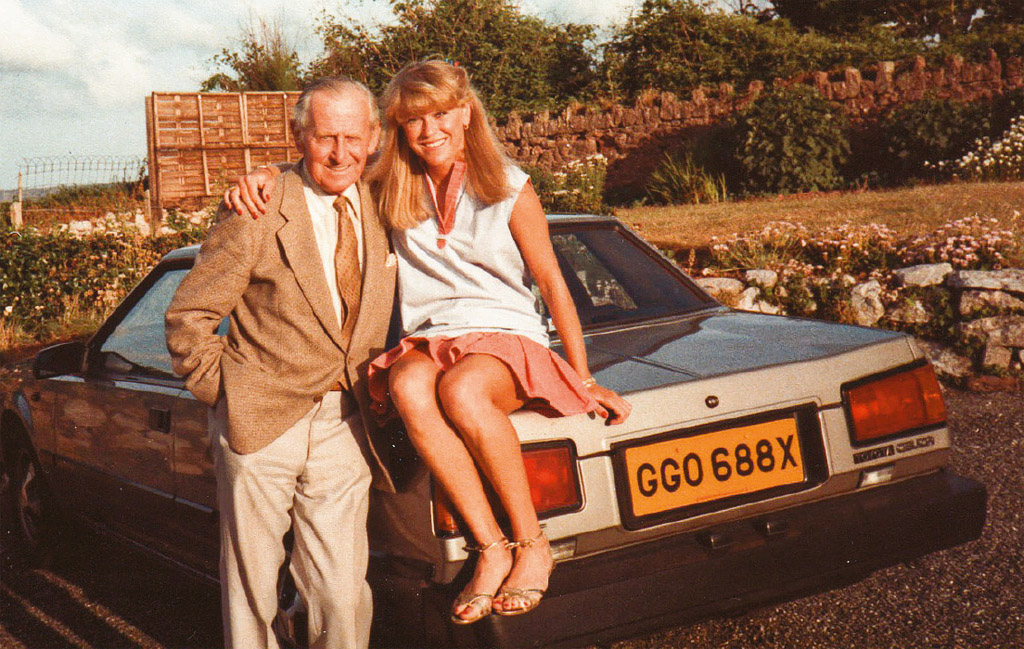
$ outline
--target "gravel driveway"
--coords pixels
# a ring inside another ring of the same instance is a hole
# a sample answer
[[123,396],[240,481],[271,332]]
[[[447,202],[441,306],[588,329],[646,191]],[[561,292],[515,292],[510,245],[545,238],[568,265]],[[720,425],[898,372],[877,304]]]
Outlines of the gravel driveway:
[[[1024,396],[1020,393],[970,393],[950,390],[946,394],[955,445],[953,468],[960,474],[982,481],[989,489],[988,523],[981,540],[882,571],[852,586],[763,609],[735,618],[716,619],[610,645],[615,649],[671,648],[732,649],[827,649],[1019,649],[1024,648]],[[109,545],[84,533],[82,541],[47,570],[31,569],[6,541],[0,545],[0,647],[38,649],[65,647],[107,649],[210,648],[221,644],[218,597],[215,589],[183,577],[117,545]]]

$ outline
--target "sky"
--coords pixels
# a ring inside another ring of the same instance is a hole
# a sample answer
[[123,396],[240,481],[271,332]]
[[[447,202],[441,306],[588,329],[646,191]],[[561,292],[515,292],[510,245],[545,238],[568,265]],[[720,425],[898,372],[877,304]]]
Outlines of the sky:
[[[320,53],[312,26],[324,10],[356,17],[369,25],[390,18],[387,0],[134,0],[0,0],[0,189],[15,188],[21,159],[48,156],[144,156],[146,152],[144,98],[154,92],[194,91],[215,71],[209,59],[224,48],[236,49],[239,36],[254,17],[278,21],[297,45],[304,63]],[[605,26],[624,20],[643,0],[518,0],[522,10],[555,22],[570,21]]]

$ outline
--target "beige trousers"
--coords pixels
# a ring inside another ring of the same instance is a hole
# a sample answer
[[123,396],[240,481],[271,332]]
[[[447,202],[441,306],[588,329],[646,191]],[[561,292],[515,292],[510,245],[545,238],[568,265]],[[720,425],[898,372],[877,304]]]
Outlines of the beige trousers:
[[221,541],[220,570],[225,646],[240,649],[278,648],[272,626],[277,610],[278,572],[286,557],[282,539],[290,526],[295,532],[290,568],[309,613],[309,641],[312,648],[362,649],[368,646],[372,608],[371,595],[366,579],[368,552],[366,524],[371,473],[363,451],[365,440],[361,418],[354,400],[345,393],[332,391],[280,437],[259,451],[243,455],[231,451],[223,434],[226,418],[222,399],[213,413]]

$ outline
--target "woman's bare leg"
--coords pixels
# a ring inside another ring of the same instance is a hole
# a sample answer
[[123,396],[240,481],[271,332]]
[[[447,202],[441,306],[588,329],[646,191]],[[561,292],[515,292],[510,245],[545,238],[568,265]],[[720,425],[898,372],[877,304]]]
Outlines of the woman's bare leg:
[[[437,391],[447,419],[454,425],[466,446],[497,493],[509,517],[515,539],[538,539],[532,547],[522,547],[517,550],[514,566],[504,585],[509,588],[545,590],[553,563],[546,538],[540,536],[541,530],[532,501],[518,437],[508,415],[523,406],[524,402],[516,393],[516,385],[509,369],[503,362],[492,356],[472,354],[462,359],[440,377]],[[520,596],[495,601],[495,609],[520,609],[527,605]]]
[[[502,538],[503,534],[495,519],[477,471],[477,467],[466,446],[441,411],[437,389],[441,373],[428,355],[417,349],[407,353],[389,369],[389,386],[392,399],[404,421],[410,438],[419,454],[467,524],[478,545],[484,546]],[[511,553],[503,546],[495,546],[487,551],[480,553],[474,574],[463,592],[469,594],[494,594],[512,567]],[[479,617],[470,604],[453,611],[457,616],[469,619]]]

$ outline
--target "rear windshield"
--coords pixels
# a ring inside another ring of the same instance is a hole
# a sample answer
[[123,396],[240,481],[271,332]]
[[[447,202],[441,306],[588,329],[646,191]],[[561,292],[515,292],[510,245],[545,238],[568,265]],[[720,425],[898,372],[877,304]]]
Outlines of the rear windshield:
[[682,313],[705,307],[712,303],[695,290],[682,273],[663,260],[652,247],[613,224],[552,224],[551,237],[556,255],[584,327],[632,322]]

